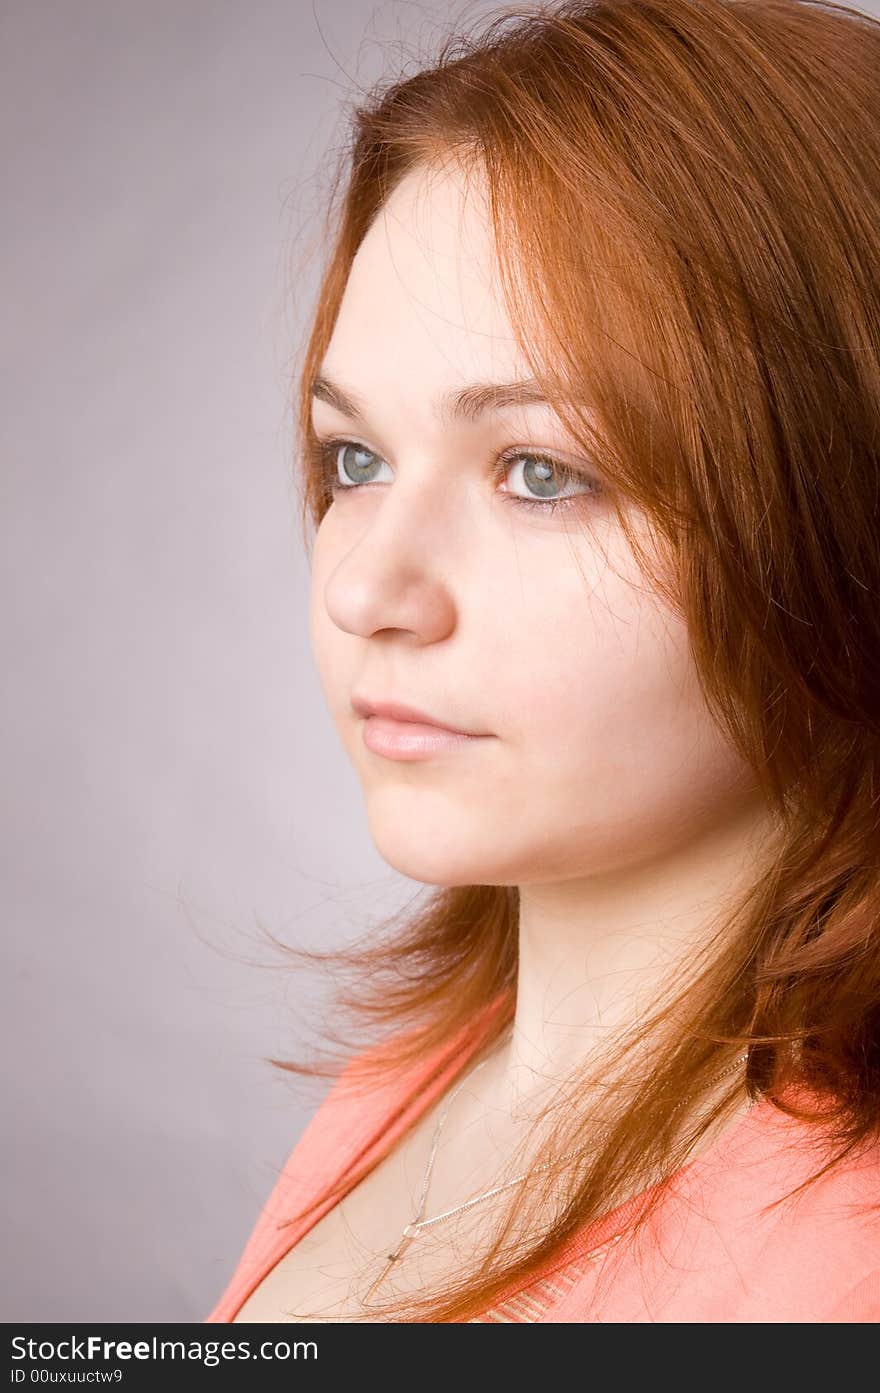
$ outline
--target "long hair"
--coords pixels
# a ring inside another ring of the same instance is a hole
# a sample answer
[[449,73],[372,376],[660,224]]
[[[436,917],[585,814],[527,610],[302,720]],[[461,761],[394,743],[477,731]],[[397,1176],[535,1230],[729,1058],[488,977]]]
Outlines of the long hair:
[[[407,171],[451,158],[484,174],[503,291],[524,355],[551,402],[621,501],[618,520],[651,583],[685,616],[699,679],[712,716],[753,771],[781,830],[772,858],[714,925],[686,983],[621,1040],[619,1058],[638,1060],[597,1103],[594,1078],[571,1077],[544,1156],[586,1151],[577,1162],[550,1166],[515,1195],[486,1255],[442,1288],[383,1307],[386,1320],[465,1321],[528,1277],[578,1229],[639,1189],[645,1174],[669,1176],[731,1103],[736,1084],[683,1136],[680,1103],[707,1098],[722,1048],[747,1052],[746,1086],[823,1138],[814,1179],[880,1135],[880,125],[880,23],[854,9],[807,0],[572,0],[531,10],[499,10],[472,32],[452,35],[429,65],[375,88],[355,106],[326,209],[327,257],[297,387],[302,522],[306,546],[329,506],[310,422],[311,395],[357,247],[385,201]],[[470,1061],[488,1051],[511,1022],[516,995],[518,890],[510,885],[437,888],[360,947],[309,956],[355,966],[337,1005],[384,1032],[364,1055],[364,1067],[386,1076],[457,1039],[471,1038]],[[650,544],[629,528],[629,503],[650,519]],[[369,1168],[353,1166],[332,1193],[351,1187]],[[273,1059],[276,1066],[308,1075],[321,1066]],[[553,1196],[552,1225],[528,1223]],[[664,1192],[661,1184],[637,1217],[641,1224]],[[527,1241],[505,1244],[519,1216]]]

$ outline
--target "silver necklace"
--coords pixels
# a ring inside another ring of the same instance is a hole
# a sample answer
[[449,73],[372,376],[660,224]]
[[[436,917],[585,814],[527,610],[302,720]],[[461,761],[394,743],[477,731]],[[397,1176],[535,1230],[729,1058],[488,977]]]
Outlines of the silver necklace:
[[[529,1175],[552,1167],[578,1155],[584,1148],[567,1153],[561,1160],[542,1163],[508,1181],[439,1214],[425,1218],[424,1213],[431,1176],[442,1129],[454,1099],[467,1082],[483,1067],[491,1061],[491,1056],[472,1069],[451,1093],[435,1127],[430,1153],[423,1179],[420,1197],[415,1216],[403,1229],[397,1245],[387,1256],[387,1260],[380,1274],[360,1299],[360,1305],[369,1309],[370,1298],[416,1237],[423,1231],[479,1204],[525,1180]],[[709,1081],[710,1088],[746,1063],[748,1055],[744,1054]],[[679,1111],[690,1100],[684,1099],[674,1111]]]

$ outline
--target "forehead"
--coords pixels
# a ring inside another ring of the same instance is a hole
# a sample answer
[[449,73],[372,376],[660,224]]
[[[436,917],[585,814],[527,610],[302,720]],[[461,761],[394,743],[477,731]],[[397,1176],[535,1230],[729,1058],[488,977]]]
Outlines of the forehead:
[[467,379],[491,379],[523,375],[527,370],[504,305],[483,176],[454,162],[441,166],[419,166],[404,176],[372,223],[355,256],[325,359],[325,366],[352,380],[419,376],[437,388]]

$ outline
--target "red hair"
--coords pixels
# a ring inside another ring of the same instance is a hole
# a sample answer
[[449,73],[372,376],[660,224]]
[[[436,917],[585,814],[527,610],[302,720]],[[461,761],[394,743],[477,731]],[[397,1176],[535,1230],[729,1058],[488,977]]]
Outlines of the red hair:
[[[389,1319],[465,1321],[616,1201],[682,1163],[696,1136],[678,1136],[677,1103],[705,1095],[723,1047],[748,1051],[747,1087],[802,1117],[827,1144],[817,1176],[880,1134],[880,33],[878,21],[840,5],[799,0],[597,0],[500,13],[479,32],[450,38],[429,66],[371,92],[357,107],[328,208],[327,259],[298,382],[303,527],[317,527],[327,509],[310,422],[311,395],[357,247],[398,181],[414,167],[452,158],[485,174],[504,294],[532,371],[623,502],[635,502],[651,522],[650,548],[618,518],[653,585],[685,615],[704,696],[719,725],[752,769],[780,823],[780,843],[741,901],[728,907],[683,989],[627,1037],[621,1055],[642,1045],[633,1086],[602,1101],[607,1137],[579,1168],[556,1172],[518,1194],[488,1256],[441,1291],[388,1308]],[[366,1063],[383,1072],[422,1057],[477,1021],[489,1021],[471,1061],[490,1048],[512,1019],[517,975],[516,887],[435,888],[419,906],[389,920],[389,933],[341,953],[303,955],[356,969],[337,1006],[382,1029]],[[503,1241],[519,1208],[548,1193],[566,1198],[554,1226],[512,1257]],[[554,1133],[553,1154],[565,1154],[598,1118],[589,1079],[567,1081],[567,1114]],[[306,1075],[321,1067],[276,1059],[277,1065]],[[723,1113],[724,1099],[703,1118],[706,1129]]]

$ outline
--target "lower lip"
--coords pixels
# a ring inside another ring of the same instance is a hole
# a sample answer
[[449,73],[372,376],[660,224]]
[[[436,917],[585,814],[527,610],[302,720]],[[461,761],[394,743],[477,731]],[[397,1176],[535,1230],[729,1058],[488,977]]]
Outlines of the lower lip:
[[415,761],[458,748],[486,737],[464,734],[433,725],[406,721],[400,721],[378,716],[369,716],[363,721],[363,743],[372,752],[389,758],[406,761]]

